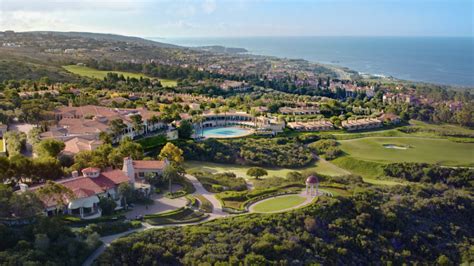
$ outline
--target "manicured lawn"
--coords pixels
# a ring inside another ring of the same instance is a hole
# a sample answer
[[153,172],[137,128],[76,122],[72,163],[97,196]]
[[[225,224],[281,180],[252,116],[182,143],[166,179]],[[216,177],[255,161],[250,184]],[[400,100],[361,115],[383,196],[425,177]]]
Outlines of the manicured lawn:
[[[444,139],[421,138],[403,137],[391,137],[387,138],[381,137],[369,137],[364,138],[340,141],[342,150],[352,157],[362,160],[381,163],[410,162],[430,163],[451,166],[467,166],[474,165],[474,143],[459,143]],[[405,149],[399,149],[387,148],[382,145],[390,144],[402,147],[408,147]]]
[[[239,177],[247,178],[251,178],[246,175],[247,170],[252,166],[245,166],[234,164],[224,164],[208,162],[196,161],[187,161],[183,164],[185,168],[190,170],[193,169],[193,170],[206,171],[212,173],[216,173],[231,172],[235,173]],[[269,175],[265,177],[276,176],[285,177],[288,172],[296,171],[294,169],[282,168],[263,168],[267,170],[268,174]]]
[[[147,78],[154,79],[154,78],[138,73],[127,72],[121,71],[115,71],[99,70],[91,68],[84,66],[72,65],[63,66],[64,69],[75,74],[92,78],[100,79],[104,79],[108,73],[115,73],[119,75],[123,75],[126,77],[135,78],[139,79],[140,78]],[[177,81],[175,80],[163,79],[159,79],[163,87],[177,87]]]
[[306,198],[296,195],[290,195],[286,196],[282,196],[262,201],[262,202],[256,204],[252,209],[256,212],[268,213],[266,212],[275,212],[291,208],[299,205],[305,202]]
[[[338,176],[342,175],[347,174],[347,172],[332,164],[326,161],[318,161],[309,166],[301,168],[296,169],[284,168],[269,168],[263,167],[268,173],[268,175],[262,178],[264,178],[273,176],[284,177],[290,172],[297,171],[301,172],[307,170],[314,170],[318,173],[323,175],[334,176]],[[247,170],[252,166],[245,166],[234,164],[222,164],[209,162],[193,161],[185,161],[184,166],[187,170],[191,170],[206,171],[212,173],[216,173],[231,172],[235,173],[239,177],[250,179],[246,174]]]
[[144,150],[150,150],[159,147],[163,146],[166,144],[167,140],[166,136],[162,135],[157,135],[155,136],[148,137],[135,141],[138,143],[142,146]]
[[[348,174],[351,174],[347,172],[343,169],[342,169],[331,162],[323,160],[319,160],[314,168],[315,171],[320,174],[330,176],[340,176]],[[311,167],[307,169],[312,169]]]

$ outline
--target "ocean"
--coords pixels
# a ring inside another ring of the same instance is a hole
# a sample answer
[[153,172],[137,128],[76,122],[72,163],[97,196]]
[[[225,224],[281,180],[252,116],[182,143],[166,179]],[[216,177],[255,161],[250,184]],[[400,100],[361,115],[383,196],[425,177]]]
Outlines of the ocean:
[[229,47],[245,48],[253,54],[299,59],[304,59],[310,61],[347,67],[358,72],[378,75],[391,76],[400,79],[469,87],[474,87],[474,37],[235,37],[223,38],[150,38],[156,41],[191,47],[195,46],[218,45]]

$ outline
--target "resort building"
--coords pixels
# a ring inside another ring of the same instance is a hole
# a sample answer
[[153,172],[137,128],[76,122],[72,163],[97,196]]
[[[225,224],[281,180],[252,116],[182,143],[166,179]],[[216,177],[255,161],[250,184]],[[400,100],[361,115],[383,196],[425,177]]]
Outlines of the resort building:
[[413,95],[401,93],[393,93],[387,92],[389,93],[385,93],[382,98],[384,104],[390,104],[399,103],[397,104],[405,103],[409,104],[414,102],[417,100],[416,99]]
[[279,109],[279,113],[286,115],[315,115],[320,113],[320,109],[317,107],[295,107],[297,108],[291,107],[282,107],[280,108]]
[[316,121],[298,122],[289,122],[288,125],[289,128],[300,131],[325,131],[334,129],[333,123],[329,121],[325,120],[314,120]]
[[359,119],[342,121],[342,127],[348,131],[362,130],[369,129],[378,128],[383,126],[383,124],[381,120],[373,118],[367,118],[363,119]]
[[65,147],[62,153],[68,155],[74,155],[80,152],[85,151],[92,151],[99,147],[99,146],[103,144],[100,140],[93,138],[94,139],[90,139],[83,137],[75,137],[63,142],[65,143]]
[[[111,133],[109,122],[116,119],[122,120],[126,126],[121,135],[114,140],[116,142],[125,137],[134,138],[138,136],[162,130],[168,129],[168,125],[158,119],[160,113],[149,111],[143,108],[139,109],[123,109],[103,107],[101,106],[88,105],[77,107],[61,107],[53,111],[57,124],[51,127],[50,130],[41,134],[41,138],[54,138],[66,141],[75,137],[81,137],[90,139],[97,138],[101,131]],[[136,115],[140,115],[143,122],[142,129],[138,131],[134,129],[132,117]]]
[[[45,214],[49,216],[61,213],[72,215],[85,219],[92,219],[100,217],[102,213],[98,204],[101,197],[107,197],[113,199],[117,205],[117,209],[123,208],[122,204],[122,200],[118,190],[119,185],[127,182],[132,185],[135,190],[138,190],[147,195],[151,192],[151,186],[146,182],[145,177],[148,176],[159,178],[165,167],[169,164],[168,161],[142,161],[134,160],[128,158],[124,158],[123,169],[118,169],[101,171],[101,169],[90,167],[82,170],[82,176],[79,176],[77,171],[73,173],[72,177],[54,181],[64,186],[73,192],[74,197],[65,199],[67,206],[59,206],[59,203],[53,198],[41,198],[45,206]],[[44,185],[28,188],[27,184],[20,184],[20,193],[27,190],[36,191]]]
[[[194,123],[195,129],[201,129],[217,127],[236,126],[255,129],[262,132],[266,131],[274,133],[282,132],[285,127],[285,122],[272,117],[263,116],[255,117],[245,112],[235,111],[231,111],[223,113],[216,113],[208,111],[202,114],[202,122],[198,123]],[[193,118],[187,114],[182,114],[181,117],[182,120],[190,120]]]
[[401,123],[401,121],[400,117],[394,114],[390,113],[383,113],[378,119],[382,122],[387,124],[391,124],[393,125]]

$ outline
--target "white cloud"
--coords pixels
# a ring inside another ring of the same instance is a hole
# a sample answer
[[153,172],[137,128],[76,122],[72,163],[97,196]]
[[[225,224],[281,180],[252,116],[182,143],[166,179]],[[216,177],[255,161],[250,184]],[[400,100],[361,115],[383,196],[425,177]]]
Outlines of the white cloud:
[[205,13],[210,14],[214,12],[217,8],[217,4],[215,0],[204,0],[202,4],[202,9],[203,9]]
[[119,10],[128,10],[138,8],[143,4],[152,1],[150,0],[140,0],[136,1],[132,0],[1,0],[0,8],[3,12],[16,11],[20,10],[49,12],[70,10],[74,11],[83,10],[94,10],[98,9]]

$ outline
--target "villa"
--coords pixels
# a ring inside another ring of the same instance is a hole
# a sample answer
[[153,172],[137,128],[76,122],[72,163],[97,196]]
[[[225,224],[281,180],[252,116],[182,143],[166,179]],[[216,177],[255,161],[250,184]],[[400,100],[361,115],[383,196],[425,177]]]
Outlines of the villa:
[[[101,216],[102,212],[99,206],[100,198],[105,197],[113,199],[117,205],[117,209],[123,208],[122,204],[122,200],[118,190],[119,185],[127,182],[132,185],[135,190],[138,190],[147,195],[151,192],[151,186],[145,181],[145,176],[159,177],[163,172],[164,168],[170,163],[166,160],[162,161],[147,161],[133,160],[128,157],[124,159],[123,168],[103,171],[99,168],[90,167],[82,170],[82,176],[79,176],[77,171],[73,172],[72,177],[54,181],[64,186],[72,191],[74,198],[70,199],[66,199],[66,206],[59,206],[55,199],[42,198],[45,208],[45,214],[50,216],[61,213],[77,216],[82,219],[93,219]],[[20,193],[29,190],[36,191],[44,185],[41,185],[29,188],[26,184],[20,184]]]
[[[160,130],[168,129],[168,125],[158,119],[160,113],[150,111],[144,108],[138,109],[125,109],[111,108],[100,106],[88,105],[77,107],[67,106],[61,107],[53,111],[57,124],[51,127],[48,131],[41,134],[41,138],[53,138],[65,141],[69,140],[75,137],[80,137],[90,139],[97,138],[100,132],[111,132],[109,122],[116,119],[121,119],[126,126],[121,135],[113,141],[118,141],[125,137],[135,138],[140,135]],[[134,129],[131,117],[135,115],[140,115],[143,122],[143,127],[139,132]]]
[[103,144],[104,143],[100,140],[94,138],[90,139],[89,139],[85,137],[75,137],[63,142],[65,143],[65,147],[62,153],[68,155],[74,155],[80,152],[85,151],[92,151],[99,147],[99,146]]

